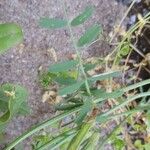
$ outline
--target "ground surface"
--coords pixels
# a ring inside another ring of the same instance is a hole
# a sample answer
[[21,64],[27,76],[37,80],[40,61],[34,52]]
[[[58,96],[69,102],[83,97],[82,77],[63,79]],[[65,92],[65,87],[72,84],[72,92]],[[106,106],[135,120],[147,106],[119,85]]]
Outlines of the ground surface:
[[[52,116],[53,112],[52,107],[42,103],[41,101],[42,93],[42,89],[39,85],[37,77],[38,71],[39,66],[43,66],[44,69],[55,61],[49,56],[47,49],[53,47],[56,51],[59,59],[65,58],[68,54],[73,52],[73,48],[70,43],[70,38],[66,30],[57,30],[53,31],[42,29],[38,26],[38,22],[40,18],[45,16],[52,17],[56,17],[63,18],[63,9],[61,4],[62,0],[0,0],[0,22],[15,22],[19,23],[22,27],[24,32],[24,47],[18,47],[11,50],[6,54],[0,55],[0,83],[10,82],[20,84],[27,88],[29,95],[28,102],[33,114],[25,117],[20,117],[16,118],[12,121],[8,127],[7,132],[7,137],[14,138],[32,125]],[[77,36],[79,36],[85,28],[89,26],[94,22],[101,24],[104,30],[104,36],[108,35],[113,28],[121,19],[126,9],[122,4],[118,3],[114,0],[67,0],[67,7],[70,20],[71,19],[88,5],[92,4],[96,7],[96,11],[92,19],[83,26],[81,26],[74,30]],[[91,46],[85,55],[96,55],[98,56],[103,55],[109,51],[111,51],[105,39],[104,39]],[[27,150],[30,150],[30,147],[26,147]]]

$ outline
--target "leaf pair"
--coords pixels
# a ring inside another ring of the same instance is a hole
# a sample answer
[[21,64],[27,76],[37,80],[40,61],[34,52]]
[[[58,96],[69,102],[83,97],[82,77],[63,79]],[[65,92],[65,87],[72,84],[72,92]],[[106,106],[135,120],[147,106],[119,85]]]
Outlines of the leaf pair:
[[[69,23],[69,21],[63,19],[51,18],[41,18],[39,22],[40,26],[46,28],[51,29],[55,29],[65,27],[68,25],[74,27],[82,24],[89,19],[92,15],[94,11],[94,7],[92,6],[87,6],[83,12],[76,17]],[[96,24],[92,26],[85,31],[85,32],[80,38],[77,43],[78,48],[79,47],[82,47],[88,44],[89,44],[96,39],[99,35],[101,31],[101,27],[98,25]]]
[[[39,22],[40,26],[46,28],[55,29],[59,28],[66,27],[68,23],[68,21],[64,19],[54,18],[41,18]],[[72,20],[70,24],[72,25],[70,26],[77,26],[81,24],[82,24],[92,16],[94,10],[93,6],[87,6],[84,11]]]

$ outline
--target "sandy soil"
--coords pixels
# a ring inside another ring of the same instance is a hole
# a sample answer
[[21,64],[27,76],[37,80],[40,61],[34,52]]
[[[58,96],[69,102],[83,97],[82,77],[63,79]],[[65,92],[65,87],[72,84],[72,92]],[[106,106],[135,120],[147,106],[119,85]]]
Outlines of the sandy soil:
[[[53,47],[56,51],[59,59],[66,58],[68,54],[73,53],[74,50],[71,44],[69,35],[66,29],[62,30],[54,30],[54,31],[42,29],[38,26],[38,22],[40,18],[46,16],[51,17],[55,17],[64,18],[63,9],[61,4],[62,0],[0,0],[0,22],[15,22],[21,25],[23,29],[24,33],[24,47],[18,47],[8,51],[7,53],[0,56],[0,83],[4,83],[8,82],[21,84],[28,89],[29,95],[28,103],[32,111],[32,115],[27,116],[23,117],[18,117],[14,119],[9,125],[7,129],[7,137],[11,138],[15,138],[25,130],[32,125],[52,116],[53,112],[52,106],[47,106],[49,105],[41,103],[42,89],[39,85],[37,75],[38,77],[38,70],[39,66],[46,68],[55,61],[49,56],[47,49]],[[126,8],[119,3],[119,4],[114,0],[67,0],[67,7],[70,20],[75,16],[88,5],[92,4],[96,7],[96,11],[90,21],[87,22],[82,26],[77,27],[74,31],[76,36],[79,37],[85,29],[93,23],[98,23],[102,25],[104,32],[105,38],[112,31],[114,27],[121,19],[125,12]],[[105,39],[103,39],[92,46],[85,52],[85,56],[92,55],[102,56],[111,50]],[[30,150],[27,146],[25,149]]]

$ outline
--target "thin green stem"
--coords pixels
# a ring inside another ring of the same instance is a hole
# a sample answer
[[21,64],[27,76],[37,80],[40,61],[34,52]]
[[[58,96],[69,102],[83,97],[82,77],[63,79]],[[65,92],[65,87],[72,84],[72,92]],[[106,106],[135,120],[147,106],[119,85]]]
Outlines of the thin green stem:
[[[81,55],[76,44],[72,30],[71,26],[69,21],[68,22],[68,24],[67,24],[69,32],[70,32],[71,39],[76,52],[79,62],[80,67],[82,74],[84,77],[85,81],[86,89],[89,95],[91,95],[90,89],[88,81],[87,76],[84,70],[84,67],[83,67]],[[67,20],[68,20],[69,20],[68,15],[67,14],[67,10],[66,9],[64,0],[63,0],[62,4],[63,4],[64,13]]]

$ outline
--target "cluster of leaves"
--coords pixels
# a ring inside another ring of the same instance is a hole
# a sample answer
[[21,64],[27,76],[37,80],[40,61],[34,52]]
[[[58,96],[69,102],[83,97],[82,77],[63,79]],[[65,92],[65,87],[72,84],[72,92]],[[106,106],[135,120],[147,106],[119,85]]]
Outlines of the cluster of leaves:
[[[29,109],[26,102],[27,98],[27,90],[22,87],[18,85],[10,84],[4,84],[0,86],[0,126],[0,132],[2,133],[4,130],[7,124],[15,115],[22,114],[26,114]],[[18,44],[23,41],[23,36],[22,29],[17,24],[11,23],[3,23],[5,24],[0,24],[0,54],[4,53],[5,51],[14,46]]]

